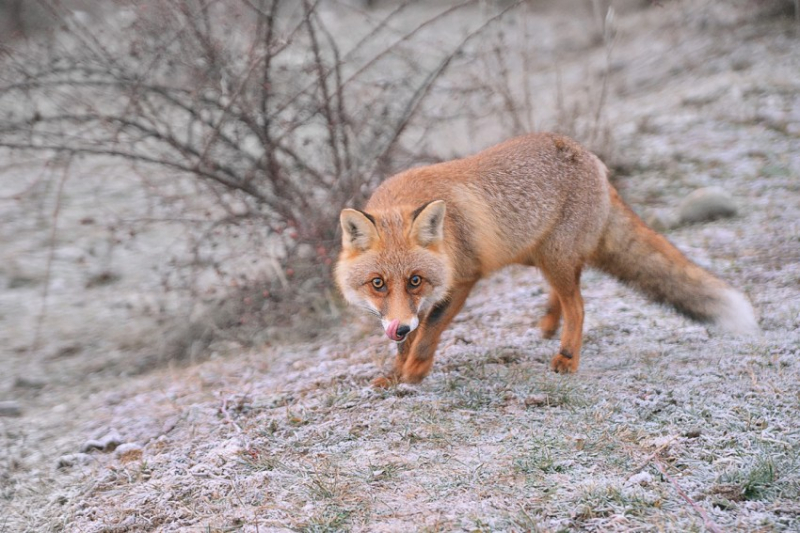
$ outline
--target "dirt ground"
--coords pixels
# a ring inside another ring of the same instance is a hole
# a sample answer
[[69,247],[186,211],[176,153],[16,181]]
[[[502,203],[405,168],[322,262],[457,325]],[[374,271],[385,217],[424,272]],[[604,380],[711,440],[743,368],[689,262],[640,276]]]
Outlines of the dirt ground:
[[[182,247],[176,224],[133,224],[158,215],[131,171],[110,160],[82,160],[67,168],[33,161],[3,161],[19,171],[20,181],[0,181],[0,402],[0,531],[653,531],[798,531],[800,525],[800,24],[756,1],[727,2],[672,1],[621,8],[606,23],[615,30],[613,46],[593,36],[599,21],[588,8],[577,11],[544,6],[523,12],[534,32],[529,75],[535,103],[533,127],[564,128],[561,94],[597,96],[607,75],[602,124],[611,136],[595,145],[617,171],[615,182],[625,199],[643,216],[669,211],[697,187],[720,186],[734,198],[739,214],[733,218],[677,227],[666,234],[689,257],[749,295],[758,315],[763,335],[743,339],[720,335],[645,300],[611,279],[591,271],[582,278],[587,317],[580,373],[568,377],[552,374],[546,365],[559,346],[533,329],[547,298],[538,272],[514,267],[481,282],[442,341],[432,374],[422,384],[374,391],[368,383],[391,364],[392,350],[374,319],[344,313],[340,325],[305,343],[266,341],[250,349],[220,338],[196,362],[160,363],[155,355],[172,332],[157,319],[186,304],[161,292],[165,258]],[[481,134],[458,132],[435,143],[439,154],[465,154],[508,136],[503,124],[489,124]],[[123,238],[132,227],[141,228],[135,239]],[[511,36],[521,22],[506,21]]]

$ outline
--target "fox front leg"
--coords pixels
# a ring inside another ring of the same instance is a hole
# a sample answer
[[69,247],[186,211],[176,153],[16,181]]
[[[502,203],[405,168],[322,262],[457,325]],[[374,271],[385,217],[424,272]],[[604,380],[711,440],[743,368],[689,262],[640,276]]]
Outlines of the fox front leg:
[[384,387],[398,381],[409,383],[418,383],[429,373],[433,363],[434,355],[442,333],[462,308],[475,282],[475,281],[459,284],[450,294],[449,297],[433,306],[422,321],[420,327],[409,336],[399,347],[394,371],[391,376],[379,378],[373,384],[378,387]]
[[394,363],[394,367],[389,375],[376,378],[372,383],[375,388],[385,388],[398,383],[401,381],[402,370],[405,362],[407,360],[415,339],[419,330],[418,329],[408,334],[403,342],[397,344],[397,355]]

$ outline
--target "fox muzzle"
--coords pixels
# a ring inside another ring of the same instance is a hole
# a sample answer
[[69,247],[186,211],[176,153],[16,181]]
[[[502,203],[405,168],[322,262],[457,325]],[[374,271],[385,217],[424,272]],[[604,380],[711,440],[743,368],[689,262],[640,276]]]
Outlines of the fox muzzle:
[[400,324],[400,319],[395,319],[387,324],[383,320],[386,335],[392,340],[396,342],[402,342],[408,334],[414,330],[419,325],[419,321],[415,316],[411,323],[412,324]]

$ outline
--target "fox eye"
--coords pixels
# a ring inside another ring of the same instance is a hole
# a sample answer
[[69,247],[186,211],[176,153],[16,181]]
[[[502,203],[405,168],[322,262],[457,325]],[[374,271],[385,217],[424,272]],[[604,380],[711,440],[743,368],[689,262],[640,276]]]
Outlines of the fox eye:
[[377,290],[381,290],[385,287],[385,283],[383,279],[379,277],[376,277],[371,280],[372,287]]
[[409,278],[409,285],[412,287],[418,287],[421,283],[421,277],[418,275],[414,275]]

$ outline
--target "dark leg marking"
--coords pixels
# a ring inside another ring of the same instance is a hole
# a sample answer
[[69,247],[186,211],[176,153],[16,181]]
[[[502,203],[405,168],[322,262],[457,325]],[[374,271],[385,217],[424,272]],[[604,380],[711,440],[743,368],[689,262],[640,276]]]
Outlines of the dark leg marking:
[[560,355],[568,359],[572,359],[573,357],[573,355],[570,350],[566,349],[562,349],[560,352]]
[[426,323],[432,325],[441,320],[448,308],[450,304],[450,300],[444,300],[434,305],[434,306],[429,313],[426,319]]

